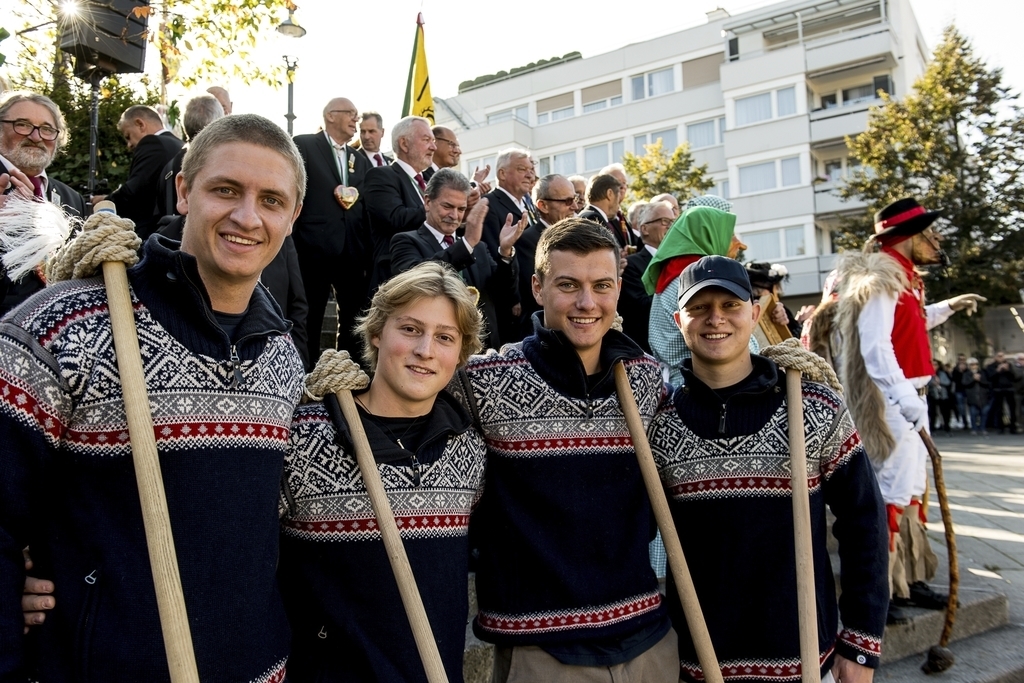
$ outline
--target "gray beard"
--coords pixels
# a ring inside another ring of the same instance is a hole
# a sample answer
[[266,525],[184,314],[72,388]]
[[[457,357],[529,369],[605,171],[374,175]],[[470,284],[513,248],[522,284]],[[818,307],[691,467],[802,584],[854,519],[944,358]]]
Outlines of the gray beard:
[[53,156],[46,149],[22,143],[3,155],[17,168],[28,175],[32,176],[36,176],[46,169],[52,160]]

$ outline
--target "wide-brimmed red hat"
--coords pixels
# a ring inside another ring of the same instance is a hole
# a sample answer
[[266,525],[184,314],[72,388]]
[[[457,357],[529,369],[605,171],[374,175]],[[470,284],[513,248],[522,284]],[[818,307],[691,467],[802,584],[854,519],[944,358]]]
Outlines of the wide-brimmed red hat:
[[874,219],[875,239],[898,236],[909,237],[922,232],[932,224],[942,213],[935,211],[926,211],[915,198],[909,197],[895,201],[876,213]]

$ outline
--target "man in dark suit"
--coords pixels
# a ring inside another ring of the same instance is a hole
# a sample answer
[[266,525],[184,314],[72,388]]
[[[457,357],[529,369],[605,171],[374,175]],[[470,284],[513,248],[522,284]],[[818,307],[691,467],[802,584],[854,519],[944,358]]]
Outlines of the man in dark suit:
[[464,282],[479,292],[478,304],[485,318],[488,335],[484,345],[497,349],[495,306],[505,304],[515,295],[518,276],[514,246],[526,223],[513,224],[510,216],[501,230],[499,251],[493,255],[482,241],[483,219],[487,209],[487,201],[482,201],[467,215],[464,233],[457,236],[467,205],[470,183],[462,174],[452,169],[441,169],[434,174],[425,191],[426,220],[416,231],[399,233],[391,241],[392,262],[395,272],[401,272],[427,260],[436,260],[450,265],[458,271]]
[[609,217],[618,215],[620,205],[620,192],[622,185],[620,181],[610,174],[599,174],[590,179],[587,190],[587,206],[579,213],[579,217],[594,221],[606,227],[622,248],[630,244],[628,240],[617,227],[613,227]]
[[626,217],[621,209],[621,204],[625,199],[629,185],[624,166],[620,163],[613,163],[600,170],[599,175],[610,175],[620,182],[619,199],[620,209],[613,215],[608,215],[608,221],[621,247],[629,246],[640,247],[639,233]]
[[[488,213],[484,221],[483,241],[493,253],[498,247],[500,232],[510,214],[514,223],[518,223],[527,211],[524,199],[530,192],[536,180],[535,167],[527,151],[511,148],[500,152],[496,161],[496,171],[497,187],[485,195],[489,202]],[[499,335],[503,341],[517,337],[518,320],[521,313],[520,297],[517,293],[512,306],[506,310],[498,309]]]
[[[168,222],[170,216],[179,215],[177,209],[177,195],[175,177],[180,172],[183,159],[188,147],[187,142],[161,170],[157,200],[158,224],[162,226]],[[191,141],[209,123],[224,116],[225,112],[219,99],[211,93],[194,97],[187,103],[183,117],[183,126],[186,140]]]
[[356,133],[358,113],[354,104],[346,98],[334,98],[325,106],[323,114],[323,131],[295,136],[294,140],[305,161],[308,181],[302,209],[292,230],[309,307],[307,323],[309,363],[315,364],[320,355],[321,333],[325,310],[330,291],[333,286],[338,307],[338,347],[349,351],[353,358],[361,358],[361,342],[352,332],[355,320],[368,301],[368,282],[370,245],[366,229],[366,204],[363,188],[370,167],[366,157],[347,144]]
[[642,277],[658,248],[675,219],[674,211],[672,206],[667,200],[648,203],[640,209],[637,219],[643,245],[637,252],[627,258],[627,264],[622,276],[622,287],[617,310],[623,318],[623,332],[637,343],[646,353],[651,354],[648,336],[648,329],[653,295],[648,294],[642,281]]
[[115,203],[119,216],[134,221],[137,234],[144,240],[155,231],[158,223],[157,198],[161,173],[164,167],[182,147],[183,142],[166,129],[160,115],[151,107],[144,105],[135,105],[126,109],[118,123],[118,127],[133,155],[127,180],[116,190],[108,196],[97,195],[92,198],[93,205],[104,198]]
[[373,168],[367,176],[364,193],[369,215],[373,245],[373,270],[370,289],[371,294],[392,275],[390,244],[397,233],[417,230],[426,218],[423,195],[426,189],[423,171],[430,167],[436,146],[429,120],[423,117],[409,116],[397,122],[392,131],[392,146],[397,158],[390,166]]
[[359,152],[365,156],[370,163],[370,167],[384,166],[393,162],[393,156],[382,153],[380,146],[384,131],[381,115],[374,111],[366,111],[362,113],[359,125]]
[[[59,205],[71,216],[82,217],[86,212],[86,202],[82,195],[63,183],[47,175],[46,170],[67,139],[66,123],[60,110],[51,99],[43,95],[23,91],[7,93],[0,101],[0,190],[3,194],[0,198],[0,207],[10,192]],[[13,284],[5,274],[0,277],[0,313],[4,313],[44,286],[42,281],[35,273],[31,273]]]
[[533,201],[537,210],[537,221],[530,223],[516,244],[516,255],[519,272],[519,298],[521,309],[517,335],[504,339],[505,343],[518,341],[533,333],[532,314],[541,308],[533,295],[532,279],[535,271],[534,263],[537,243],[545,230],[561,220],[574,216],[577,207],[575,189],[568,179],[558,174],[551,174],[539,179],[532,190]]

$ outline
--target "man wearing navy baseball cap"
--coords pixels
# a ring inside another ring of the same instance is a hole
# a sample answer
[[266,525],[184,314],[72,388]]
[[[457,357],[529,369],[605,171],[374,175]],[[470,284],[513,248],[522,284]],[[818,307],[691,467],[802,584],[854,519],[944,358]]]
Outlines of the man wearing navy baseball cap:
[[[776,362],[748,351],[748,341],[760,313],[746,270],[738,261],[720,256],[705,256],[682,271],[675,320],[693,356],[683,362],[684,383],[656,416],[649,430],[651,445],[725,681],[777,681],[780,670],[793,679],[801,676],[787,414],[783,376]],[[802,389],[813,540],[819,652],[823,682],[869,683],[878,664],[888,602],[885,512],[874,474],[840,395],[825,385],[803,380]],[[705,680],[674,589],[667,589],[669,608],[678,637],[681,677],[688,681]],[[833,531],[840,542],[842,594],[838,604],[827,548],[826,500],[838,519]],[[840,612],[844,630],[837,627]]]

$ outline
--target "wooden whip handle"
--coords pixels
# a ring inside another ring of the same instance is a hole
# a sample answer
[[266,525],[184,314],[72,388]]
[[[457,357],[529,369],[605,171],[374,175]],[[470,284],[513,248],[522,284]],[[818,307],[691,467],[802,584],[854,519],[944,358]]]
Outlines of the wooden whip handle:
[[949,594],[944,624],[939,643],[940,647],[946,647],[951,638],[958,605],[958,597],[959,575],[957,546],[952,517],[942,469],[941,456],[929,434],[922,428],[919,432],[927,450],[932,464],[936,492],[939,504],[947,547],[949,578]]
[[821,678],[818,646],[813,555],[805,439],[801,381],[801,371],[788,367],[785,372],[786,378],[788,423],[790,447],[792,509],[793,513],[799,635],[803,683],[820,683]]
[[623,364],[619,362],[613,367],[617,392],[631,437],[645,485],[665,547],[669,566],[678,591],[683,611],[706,683],[724,683],[722,674],[684,555],[659,474],[657,470],[644,426]]
[[346,390],[335,393],[350,431],[356,454],[356,458],[381,534],[389,561],[396,579],[401,599],[410,623],[416,645],[429,683],[444,683],[448,681],[411,567],[369,444],[351,392]]
[[164,644],[172,683],[198,683],[199,679],[177,561],[144,375],[125,265],[121,262],[105,262],[102,267],[113,333],[117,364],[121,382],[140,501]]

